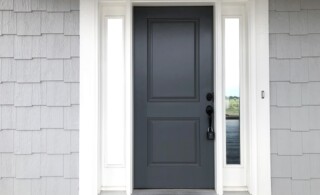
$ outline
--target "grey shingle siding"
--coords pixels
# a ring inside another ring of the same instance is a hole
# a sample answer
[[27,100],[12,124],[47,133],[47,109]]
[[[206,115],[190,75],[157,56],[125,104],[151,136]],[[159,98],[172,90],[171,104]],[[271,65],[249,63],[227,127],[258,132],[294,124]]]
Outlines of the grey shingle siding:
[[271,145],[272,195],[318,195],[320,191],[320,122],[319,118],[320,114],[320,6],[320,0],[269,0],[270,42],[270,79],[271,101]]
[[0,195],[78,195],[79,162],[79,40],[79,0],[0,0]]

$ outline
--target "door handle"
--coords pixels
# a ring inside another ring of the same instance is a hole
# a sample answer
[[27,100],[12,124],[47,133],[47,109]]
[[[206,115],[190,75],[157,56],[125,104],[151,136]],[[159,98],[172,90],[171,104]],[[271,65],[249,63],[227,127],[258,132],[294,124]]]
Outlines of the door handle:
[[212,117],[213,111],[214,111],[212,106],[210,105],[209,104],[206,108],[206,112],[208,116],[208,123],[207,138],[209,140],[213,140],[215,139],[215,135],[212,125]]

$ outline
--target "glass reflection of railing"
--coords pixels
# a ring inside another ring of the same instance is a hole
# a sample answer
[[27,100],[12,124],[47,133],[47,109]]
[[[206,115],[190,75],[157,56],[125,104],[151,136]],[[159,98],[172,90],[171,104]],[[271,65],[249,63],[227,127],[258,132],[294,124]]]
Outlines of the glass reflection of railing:
[[240,120],[240,116],[238,116],[230,115],[226,114],[226,120]]

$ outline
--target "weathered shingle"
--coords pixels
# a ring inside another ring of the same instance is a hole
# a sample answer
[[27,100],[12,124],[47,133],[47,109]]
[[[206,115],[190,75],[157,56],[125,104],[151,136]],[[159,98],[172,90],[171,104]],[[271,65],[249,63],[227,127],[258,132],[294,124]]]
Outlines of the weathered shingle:
[[[29,13],[17,13],[17,34],[20,35],[39,35],[41,34],[41,30],[40,26],[41,16],[40,12],[33,12]],[[25,0],[21,0],[23,1]],[[30,1],[32,0],[28,0]]]
[[30,131],[15,131],[14,136],[14,150],[15,154],[32,154],[32,132]]
[[311,185],[310,190],[310,195],[318,195],[320,190],[320,179],[314,179],[310,181],[310,187]]
[[270,59],[270,81],[289,81],[290,79],[290,65],[289,60],[288,60]]
[[2,61],[1,72],[1,78],[2,82],[9,82],[16,81],[16,61],[11,58],[6,58],[1,60]]
[[67,82],[79,82],[80,66],[80,62],[79,58],[73,58],[70,60],[64,60],[64,81]]
[[64,65],[63,60],[48,60],[45,59],[41,60],[41,80],[49,81],[56,80],[63,80],[63,75]]
[[34,106],[32,107],[18,107],[17,110],[17,130],[40,130],[40,107],[38,106]]
[[[316,57],[320,56],[320,34],[308,34],[310,35],[303,36],[301,42],[301,46],[302,56],[304,56],[308,57],[308,56],[312,57]],[[296,46],[298,46],[297,44]]]
[[270,58],[274,58],[277,57],[277,39],[276,34],[270,34],[269,39],[269,48],[270,54],[269,52]]
[[273,178],[272,181],[272,195],[292,195],[292,182],[290,178]]
[[291,108],[290,114],[291,118],[291,130],[296,131],[308,131],[309,129],[309,111],[308,107],[298,107],[294,108]]
[[320,137],[320,131],[311,131],[309,132],[305,132],[301,135],[303,135],[303,152],[305,153],[310,153],[308,154],[316,153],[314,154],[320,153],[320,141],[319,143]]
[[276,9],[276,0],[269,0],[269,11],[275,11]]
[[290,60],[290,81],[293,82],[308,82],[308,66],[309,60],[305,58],[301,59],[298,59]]
[[19,12],[30,12],[31,10],[31,0],[14,0],[14,11]]
[[42,97],[41,90],[41,84],[39,83],[35,83],[33,84],[32,85],[32,105],[42,105],[41,101]]
[[71,104],[76,105],[80,104],[79,103],[79,83],[72,83],[70,84],[71,92]]
[[78,36],[72,36],[70,37],[71,43],[71,57],[78,57],[80,56],[79,52],[80,54],[80,46],[79,48],[80,42],[80,37]]
[[270,140],[271,142],[271,154],[277,154],[278,152],[277,136],[277,130],[271,130],[271,138],[270,136],[271,140]]
[[70,193],[70,181],[69,179],[65,179],[56,177],[48,177],[46,183],[46,195],[69,195]]
[[31,186],[31,180],[27,179],[15,179],[14,182],[14,195],[32,195],[31,192],[32,192],[31,189],[32,189]]
[[79,27],[80,23],[79,18],[79,11],[74,11],[66,13],[65,12],[64,23],[64,34],[67,35],[79,35]]
[[0,12],[0,37],[2,34],[2,19],[3,21],[2,16],[3,14],[1,10]]
[[61,82],[48,82],[47,85],[47,105],[50,106],[69,106],[70,104],[70,84]]
[[287,34],[277,34],[277,57],[280,58],[287,58],[285,59],[292,58],[301,58],[301,37],[299,36],[290,36]]
[[79,193],[79,180],[77,179],[71,179],[70,182],[70,186],[71,184],[70,189],[71,187],[70,191],[70,195],[78,195]]
[[15,177],[15,155],[12,153],[2,153],[1,155],[1,159],[0,168],[1,176],[4,178],[11,178]]
[[308,33],[308,13],[305,9],[305,11],[295,12],[291,12],[289,13],[290,25],[290,34],[293,35],[303,35]]
[[54,13],[42,12],[41,17],[41,32],[44,33],[63,33],[64,18],[64,14],[62,13]]
[[12,178],[2,178],[0,181],[0,185],[1,193],[5,194],[6,195],[13,195],[14,193],[14,179]]
[[47,99],[47,83],[45,82],[41,82],[41,87],[40,85],[41,89],[40,89],[41,91],[41,105],[46,105]]
[[320,82],[310,82],[308,83],[303,85],[302,88],[302,101],[303,105],[320,105]]
[[41,157],[41,176],[63,176],[64,172],[63,174],[64,164],[63,155],[52,155],[42,154]]
[[311,33],[320,33],[320,26],[319,22],[320,14],[320,10],[309,10],[308,13],[308,32]]
[[270,19],[269,25],[269,29],[270,33],[289,33],[289,12],[275,12],[273,11],[269,13],[269,21]]
[[51,59],[61,59],[70,58],[70,38],[71,37],[58,34],[48,34],[47,37],[47,50],[46,48],[47,53],[47,57]]
[[270,111],[271,123],[271,128],[274,129],[290,129],[290,109],[288,108],[282,108],[274,107],[272,106]]
[[320,81],[320,76],[319,78],[320,72],[320,58],[310,58],[308,60],[310,61],[308,62],[309,68],[309,74],[308,72],[309,77],[309,81]]
[[63,108],[61,107],[51,107],[41,106],[41,128],[63,128]]
[[79,178],[79,171],[78,173],[79,165],[79,154],[77,153],[73,153],[70,155],[64,155],[64,177],[67,178]]
[[2,35],[4,36],[0,36],[0,57],[13,57],[14,51],[14,36],[12,35]]
[[320,178],[320,154],[309,154],[310,160],[310,177],[313,178]]
[[0,85],[0,104],[3,105],[13,105],[14,101],[14,90],[15,86],[14,83],[3,83],[1,84]]
[[12,11],[3,11],[2,14],[2,34],[16,34],[16,13],[15,13]]
[[14,101],[15,106],[32,106],[32,84],[15,84],[15,88]]
[[13,0],[0,0],[0,10],[13,10]]
[[69,131],[54,129],[48,129],[46,133],[47,133],[47,140],[46,138],[47,146],[47,153],[50,154],[69,154],[70,152],[70,145],[71,147],[70,138],[70,133]]
[[77,105],[72,105],[74,106],[66,107],[64,109],[64,129],[75,130],[79,129],[79,106]]
[[300,180],[293,180],[292,183],[292,195],[310,195],[310,181]]
[[17,36],[15,37],[14,58],[17,59],[32,59],[32,48],[33,46],[32,41],[32,37],[30,36]]
[[71,10],[75,10],[77,11],[81,8],[79,7],[80,1],[79,0],[70,0],[71,2]]
[[41,162],[40,158],[40,154],[33,154],[31,155],[16,155],[16,164],[15,162],[16,168],[16,178],[40,178],[40,166]]
[[302,150],[303,152],[302,146],[303,148],[302,141],[302,136],[301,132],[292,132],[288,130],[284,130],[280,131],[277,131],[277,142],[278,154],[281,155],[289,155],[287,156],[294,155],[302,155]]
[[303,155],[301,156],[292,156],[292,178],[295,179],[306,179],[304,180],[310,179],[310,160],[309,155]]
[[17,82],[27,82],[31,83],[36,82],[40,82],[40,63],[40,59],[36,59],[32,60],[18,60],[17,63],[16,67],[17,69]]
[[1,119],[2,125],[1,123],[2,129],[15,129],[16,127],[16,108],[13,106],[1,106]]
[[32,184],[31,182],[32,190],[31,188],[32,192],[32,195],[44,195],[46,190],[46,178],[42,177],[44,178],[38,179],[32,179]]
[[270,82],[270,105],[276,106],[277,104],[277,83],[275,82]]
[[43,35],[39,36],[33,36],[32,39],[32,57],[37,58],[42,58],[46,57],[47,53],[46,55],[46,35]]
[[277,83],[277,105],[280,106],[300,106],[302,97],[301,86],[300,84],[294,84],[286,82],[280,82],[282,83]]
[[279,11],[300,11],[300,6],[301,8],[300,1],[301,0],[276,0],[276,10]]
[[41,137],[43,133],[42,131],[33,131],[32,134],[32,153],[38,153],[45,152],[45,148],[42,145],[42,137]]
[[47,0],[47,10],[50,12],[61,12],[66,11],[64,12],[70,11],[70,7],[71,5],[70,0]]
[[304,9],[320,9],[320,2],[316,0],[302,0],[301,3],[301,8]]
[[45,11],[46,9],[46,0],[31,0],[32,8],[32,10],[36,10],[39,11],[37,10],[41,11]]
[[79,152],[79,132],[77,131],[70,131],[71,141],[71,152]]
[[289,156],[285,156],[271,155],[271,171],[272,177],[280,177],[287,178],[291,177],[291,157]]

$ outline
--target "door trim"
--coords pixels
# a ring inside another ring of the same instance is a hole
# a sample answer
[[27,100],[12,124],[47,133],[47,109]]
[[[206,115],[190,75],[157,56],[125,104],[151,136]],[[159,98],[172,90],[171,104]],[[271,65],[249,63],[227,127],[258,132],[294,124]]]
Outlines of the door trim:
[[[101,85],[99,72],[100,68],[100,27],[100,18],[102,4],[120,4],[126,7],[125,14],[127,18],[125,25],[128,29],[132,29],[131,17],[132,11],[132,6],[141,5],[168,5],[213,5],[215,9],[215,55],[215,90],[216,94],[223,94],[222,81],[222,47],[221,21],[223,0],[205,0],[201,1],[195,0],[156,0],[109,1],[87,0],[80,0],[80,76],[80,166],[80,195],[93,195],[99,193],[101,189],[101,179],[100,171],[101,163],[100,116],[100,111]],[[249,107],[249,128],[250,134],[249,138],[250,156],[250,160],[248,190],[254,195],[271,195],[270,154],[270,131],[269,84],[269,51],[268,18],[268,0],[233,0],[234,3],[244,2],[248,8],[249,36],[249,98],[251,103]],[[132,194],[132,159],[133,155],[132,146],[132,110],[132,56],[131,54],[132,42],[131,30],[125,34],[126,42],[125,53],[127,54],[125,64],[127,68],[125,72],[126,78],[126,115],[125,119],[126,129],[125,140],[126,144],[125,149],[125,186],[121,187],[114,187],[113,189],[121,189],[126,191],[128,195]],[[218,195],[223,195],[223,149],[222,134],[217,133],[215,148],[215,173],[216,191]],[[215,129],[222,129],[222,124],[223,118],[222,114],[224,109],[222,96],[216,96],[215,99],[216,106]],[[263,99],[261,96],[262,92],[266,95]],[[233,1],[226,0],[229,4]]]

